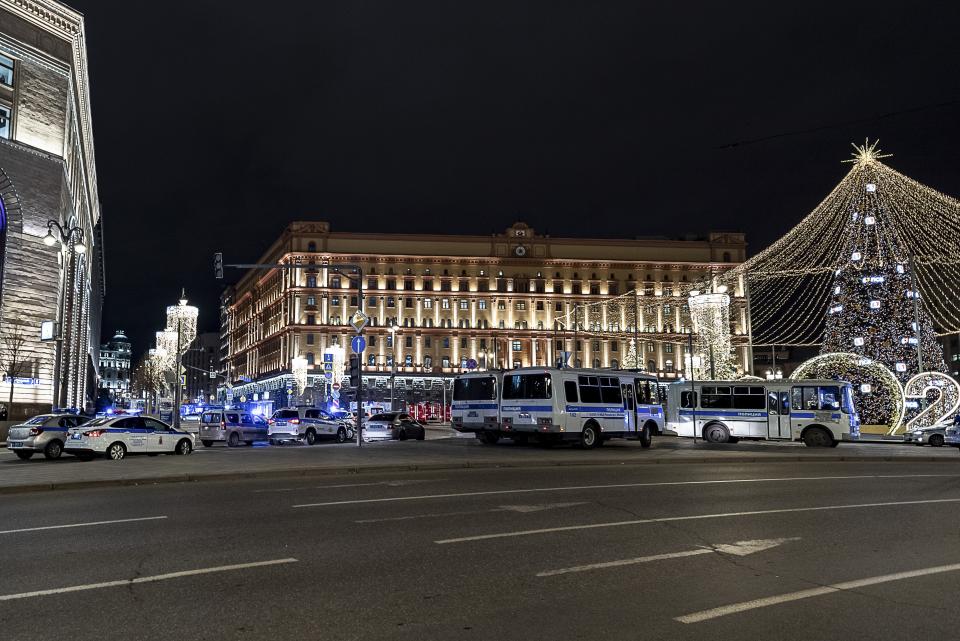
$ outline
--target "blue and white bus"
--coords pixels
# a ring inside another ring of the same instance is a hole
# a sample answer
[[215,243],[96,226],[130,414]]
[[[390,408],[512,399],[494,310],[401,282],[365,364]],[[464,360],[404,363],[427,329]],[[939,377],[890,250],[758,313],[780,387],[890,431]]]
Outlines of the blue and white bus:
[[501,431],[484,440],[489,443],[504,435],[520,443],[534,437],[543,442],[574,441],[586,449],[600,445],[606,440],[617,437],[638,439],[643,447],[650,447],[652,434],[661,433],[664,427],[664,413],[655,376],[634,372],[594,369],[545,368],[523,368],[504,372],[501,380],[500,409]]
[[668,394],[667,433],[683,437],[699,437],[714,443],[735,442],[740,439],[803,441],[807,446],[835,446],[842,441],[856,441],[859,437],[859,418],[854,405],[851,384],[834,380],[788,380],[762,381],[742,380],[738,381],[712,381],[678,382],[670,385]]
[[501,373],[489,372],[473,372],[457,376],[454,380],[451,407],[451,422],[454,429],[462,433],[474,433],[482,440],[491,440],[495,442],[499,438],[500,422],[499,400]]

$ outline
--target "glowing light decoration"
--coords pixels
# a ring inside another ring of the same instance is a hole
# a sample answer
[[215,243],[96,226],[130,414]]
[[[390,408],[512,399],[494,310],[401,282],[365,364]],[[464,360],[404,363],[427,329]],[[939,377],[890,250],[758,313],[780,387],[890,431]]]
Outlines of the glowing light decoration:
[[[945,371],[942,352],[936,340],[937,333],[960,333],[960,298],[953,293],[960,289],[960,202],[915,181],[885,165],[876,143],[868,141],[854,150],[850,171],[814,210],[776,242],[747,261],[719,277],[725,282],[743,282],[750,294],[751,333],[754,346],[820,346],[824,354],[849,351],[854,336],[866,337],[865,344],[854,350],[884,365],[893,377],[905,382],[920,370]],[[882,314],[867,313],[872,300],[880,301]],[[895,363],[906,363],[906,371],[895,373]],[[919,339],[914,343],[900,343],[903,336]],[[919,319],[919,329],[911,329],[915,314]],[[859,224],[870,217],[874,224]],[[873,282],[872,277],[883,277],[883,282]]]
[[693,358],[700,358],[700,367],[696,366],[695,360],[692,361],[693,375],[700,379],[728,380],[735,377],[736,369],[732,357],[732,347],[730,335],[730,320],[729,316],[730,298],[726,293],[702,293],[696,296],[689,296],[688,301],[694,335]]
[[871,359],[849,352],[822,354],[812,358],[799,365],[790,378],[802,380],[807,379],[830,379],[849,382],[853,387],[855,405],[864,425],[876,425],[887,426],[887,430],[901,426],[904,409],[904,395],[902,386],[895,375],[882,364]]
[[[955,415],[960,407],[960,384],[949,375],[939,372],[926,372],[913,376],[904,387],[905,399],[922,399],[917,405],[924,407],[921,411],[908,421],[902,431],[906,432],[918,428],[927,427],[946,420]],[[890,434],[894,434],[897,430],[891,430]]]
[[869,305],[871,309],[880,309],[881,305],[881,301],[877,300],[871,300]]
[[298,356],[291,359],[291,372],[293,376],[296,387],[295,393],[298,395],[302,395],[306,389],[307,385],[308,364],[306,358]]
[[855,337],[853,340],[854,345],[857,346],[862,346],[864,345],[864,341],[863,337]]
[[864,224],[868,225],[872,225],[875,224],[876,220],[874,216],[866,216],[864,220]]

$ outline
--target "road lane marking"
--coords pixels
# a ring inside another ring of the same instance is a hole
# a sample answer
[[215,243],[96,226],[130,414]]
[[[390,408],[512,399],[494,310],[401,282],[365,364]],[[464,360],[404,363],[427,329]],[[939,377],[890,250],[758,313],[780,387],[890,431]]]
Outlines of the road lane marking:
[[755,600],[742,602],[689,614],[675,618],[676,621],[687,624],[700,622],[728,615],[838,592],[852,590],[873,585],[942,573],[960,571],[960,564],[951,564],[878,576],[857,580],[833,584]]
[[361,483],[327,485],[304,487],[269,489],[260,489],[251,491],[254,493],[270,493],[283,492],[304,491],[314,489],[331,489],[361,487],[381,486],[392,487],[402,487],[408,485],[446,481],[448,479],[418,479],[416,480],[402,480]]
[[214,573],[223,572],[299,562],[294,558],[285,558],[273,560],[231,565],[183,571],[157,575],[110,581],[106,582],[35,591],[15,594],[0,595],[0,601],[6,601],[98,589],[133,585]]
[[543,492],[552,492],[582,490],[595,490],[625,488],[724,484],[795,481],[844,480],[898,479],[915,478],[960,478],[959,474],[913,474],[911,475],[859,475],[841,476],[795,477],[690,481],[633,483],[535,488],[521,488],[506,490],[496,490],[428,495],[346,500],[292,505],[292,508],[325,507],[356,504],[468,497]]
[[493,509],[421,514],[413,515],[356,520],[355,523],[360,524],[401,521],[428,518],[434,518],[450,516],[472,515],[502,512],[530,513],[559,508],[576,506],[586,504],[582,502],[574,502],[572,503],[561,503],[530,505],[504,505]]
[[691,550],[596,563],[540,572],[536,577],[547,577],[610,568],[699,555],[719,553],[740,556],[744,556],[776,547],[784,543],[799,540],[799,536],[789,538],[767,539],[741,541],[731,544],[719,544],[711,546],[699,546],[695,549]]
[[887,502],[775,509],[667,517],[578,525],[478,535],[440,540],[434,542],[441,545],[493,539],[508,538],[562,532],[680,521],[724,518],[805,512],[913,505],[960,503],[960,497],[951,499],[941,499]]
[[0,535],[37,531],[94,526],[156,520],[167,519],[167,516],[153,516],[145,517],[124,519],[68,524],[26,528],[0,531]]

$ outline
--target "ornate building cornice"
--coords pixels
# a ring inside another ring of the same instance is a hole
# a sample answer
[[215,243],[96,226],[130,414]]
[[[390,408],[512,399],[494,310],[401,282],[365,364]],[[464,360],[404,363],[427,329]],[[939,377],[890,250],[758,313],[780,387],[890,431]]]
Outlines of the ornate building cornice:
[[83,24],[83,18],[81,14],[60,3],[49,0],[0,0],[0,8],[5,10],[26,20],[69,41],[73,40],[76,34],[82,32]]

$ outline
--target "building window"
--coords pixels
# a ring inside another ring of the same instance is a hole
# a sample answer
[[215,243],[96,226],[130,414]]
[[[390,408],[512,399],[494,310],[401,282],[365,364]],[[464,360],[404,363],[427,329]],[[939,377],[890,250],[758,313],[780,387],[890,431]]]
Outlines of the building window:
[[413,347],[413,338],[412,336],[408,336],[406,337],[405,338],[405,345],[408,349],[409,348]]
[[445,350],[450,348],[450,338],[445,336],[442,340],[442,346]]
[[451,309],[450,308],[450,300],[447,298],[443,298],[442,300],[441,298],[442,309],[447,310]]
[[312,295],[306,297],[306,304],[309,306],[315,306],[316,304],[316,297]]
[[412,355],[406,355],[404,359],[404,365],[407,367],[411,367],[413,364],[413,359]]
[[332,297],[331,298],[331,305],[334,306],[340,306],[340,297],[338,296],[334,296]]
[[350,305],[355,308],[358,307],[358,298],[355,296],[351,296],[350,299]]
[[374,335],[370,335],[368,340],[369,346],[373,347],[376,346],[376,338],[378,338]]
[[317,279],[315,275],[308,275],[306,281],[306,286],[309,288],[315,288],[317,285]]
[[306,335],[306,343],[307,345],[311,345],[315,344],[315,335],[311,333]]
[[433,299],[429,298],[425,298],[423,301],[423,305],[424,309],[432,309],[432,307]]
[[536,311],[544,311],[544,302],[542,301],[536,301]]
[[424,338],[424,345],[427,349],[432,347],[432,341],[430,336],[428,336]]
[[372,354],[368,356],[367,362],[368,366],[375,366],[376,362],[376,356]]
[[523,351],[522,350],[522,345],[521,341],[517,340],[513,340],[515,341],[512,341],[512,351],[517,352]]
[[368,278],[367,283],[367,288],[368,290],[372,290],[377,289],[377,286],[378,282],[376,278]]
[[341,288],[341,280],[339,276],[333,276],[335,277],[331,277],[329,286],[332,288]]
[[555,304],[555,312],[562,312],[562,303],[559,303],[559,302]]
[[406,298],[405,301],[405,308],[412,308],[413,306],[413,298]]
[[461,337],[460,342],[460,348],[463,349],[467,348],[467,338],[465,337]]
[[505,301],[501,300],[500,300],[498,301],[497,302],[497,309],[500,310],[505,310]]
[[387,298],[387,307],[392,308],[396,307],[395,302],[395,298],[391,296]]
[[10,109],[4,106],[0,105],[0,138],[9,139],[11,138],[11,113]]
[[483,299],[482,299],[477,302],[478,308],[480,310],[486,310],[487,308],[487,300]]
[[8,57],[0,54],[0,84],[8,86],[13,86],[14,61]]
[[315,356],[313,352],[308,352],[306,355],[307,366],[313,366],[315,363]]
[[316,319],[315,315],[309,313],[306,317],[306,324],[309,325],[315,325],[316,323]]
[[619,343],[615,341],[611,343],[611,352],[618,352],[618,347]]
[[673,353],[674,349],[674,345],[668,342],[665,346],[665,350],[664,348],[665,353]]
[[393,338],[393,334],[391,334],[386,337],[386,347],[391,348],[392,348],[394,343]]
[[515,305],[515,309],[518,311],[525,311],[526,309],[526,302],[524,301],[517,301]]
[[459,308],[462,310],[467,310],[469,306],[469,301],[466,299],[460,299],[459,302]]

